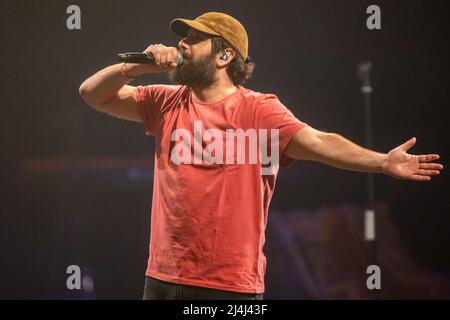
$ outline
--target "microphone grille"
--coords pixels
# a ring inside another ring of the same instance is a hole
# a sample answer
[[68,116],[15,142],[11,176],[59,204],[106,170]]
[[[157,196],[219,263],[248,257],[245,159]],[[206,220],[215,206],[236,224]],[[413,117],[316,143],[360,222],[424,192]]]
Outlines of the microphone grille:
[[179,52],[178,52],[176,61],[177,65],[178,65],[182,64],[184,60],[182,54]]

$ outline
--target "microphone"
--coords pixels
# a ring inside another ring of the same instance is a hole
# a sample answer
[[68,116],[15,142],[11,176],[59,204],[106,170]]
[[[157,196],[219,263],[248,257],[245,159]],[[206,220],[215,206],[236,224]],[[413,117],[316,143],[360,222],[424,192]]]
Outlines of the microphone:
[[[153,54],[149,53],[127,52],[123,53],[119,53],[118,56],[118,60],[121,62],[133,63],[148,64],[154,64],[154,58]],[[183,58],[182,53],[178,52],[176,60],[177,65],[179,65],[183,63]]]

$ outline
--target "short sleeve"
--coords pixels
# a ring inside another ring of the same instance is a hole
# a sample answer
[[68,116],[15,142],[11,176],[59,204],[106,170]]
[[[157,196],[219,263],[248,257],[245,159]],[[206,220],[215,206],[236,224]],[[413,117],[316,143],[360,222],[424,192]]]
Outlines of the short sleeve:
[[137,86],[136,99],[141,118],[144,124],[145,131],[147,135],[155,135],[159,127],[161,120],[161,106],[158,99],[155,91],[157,88],[151,85],[144,86],[140,85],[141,86]]
[[296,133],[303,128],[308,126],[308,124],[299,120],[287,107],[283,105],[275,95],[267,95],[260,103],[258,110],[258,119],[260,128],[273,129],[278,129],[279,137],[279,142],[280,166],[285,167],[292,163],[295,159],[289,157],[284,154],[284,151],[286,147]]

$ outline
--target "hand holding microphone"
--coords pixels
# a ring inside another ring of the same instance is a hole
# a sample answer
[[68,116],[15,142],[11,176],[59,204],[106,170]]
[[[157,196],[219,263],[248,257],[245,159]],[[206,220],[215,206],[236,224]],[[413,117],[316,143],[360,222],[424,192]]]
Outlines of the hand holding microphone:
[[136,73],[164,73],[174,69],[180,64],[183,63],[183,57],[179,51],[174,47],[167,47],[161,44],[153,44],[148,47],[143,53],[129,52],[117,54],[119,61],[127,63],[127,70],[135,75],[136,68],[140,70]]

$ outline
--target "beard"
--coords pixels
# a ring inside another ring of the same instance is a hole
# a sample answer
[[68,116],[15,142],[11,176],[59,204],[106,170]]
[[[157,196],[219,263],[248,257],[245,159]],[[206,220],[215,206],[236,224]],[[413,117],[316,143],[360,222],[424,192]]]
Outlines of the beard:
[[214,83],[216,70],[215,65],[215,55],[209,55],[198,62],[190,59],[185,59],[184,62],[175,69],[170,71],[168,74],[168,76],[171,82],[176,84],[185,85],[196,88],[204,88],[209,86]]

